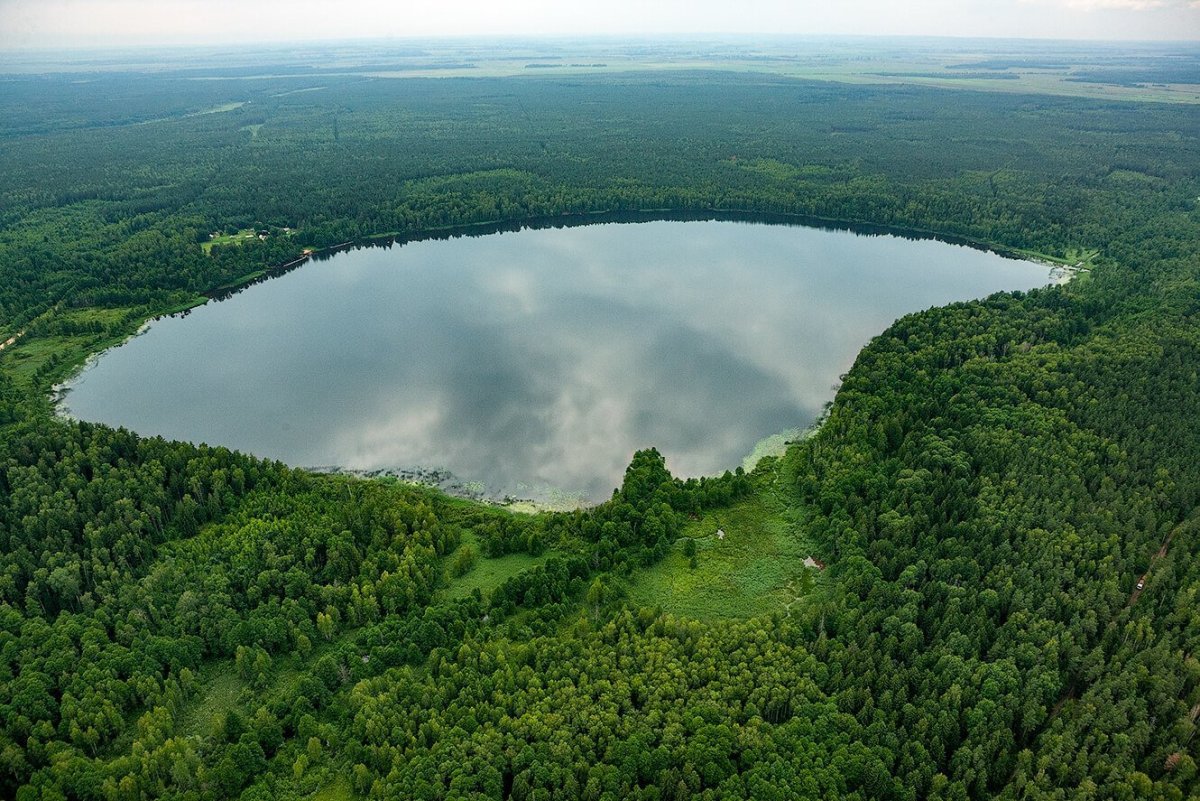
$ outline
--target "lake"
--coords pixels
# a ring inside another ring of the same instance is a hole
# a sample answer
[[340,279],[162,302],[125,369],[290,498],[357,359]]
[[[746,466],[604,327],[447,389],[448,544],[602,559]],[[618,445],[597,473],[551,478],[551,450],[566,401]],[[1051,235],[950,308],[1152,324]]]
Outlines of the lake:
[[862,347],[898,317],[925,307],[1048,284],[1048,268],[945,242],[745,221],[659,221],[525,230],[353,250],[313,263],[186,314],[156,321],[138,336],[99,357],[67,386],[63,411],[75,417],[173,438],[228,446],[298,466],[447,471],[475,490],[539,499],[604,499],[617,486],[634,449],[657,446],[676,475],[696,477],[735,468],[765,436],[813,424]]

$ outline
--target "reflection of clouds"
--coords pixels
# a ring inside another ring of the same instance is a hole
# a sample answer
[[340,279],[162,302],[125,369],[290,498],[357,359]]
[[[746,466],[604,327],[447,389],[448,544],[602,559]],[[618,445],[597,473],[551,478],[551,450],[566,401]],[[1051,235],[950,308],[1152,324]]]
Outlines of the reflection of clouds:
[[[578,236],[555,240],[554,253],[587,270],[587,290],[594,294],[606,315],[615,309],[647,309],[658,319],[673,319],[734,345],[739,358],[785,381],[793,397],[804,407],[816,411],[828,398],[830,381],[812,379],[821,372],[834,378],[847,369],[864,342],[862,314],[880,308],[872,323],[876,333],[906,309],[902,306],[892,313],[888,308],[888,281],[880,279],[879,268],[854,251],[870,241],[847,234],[827,235],[833,244],[794,235],[798,229],[737,224],[656,223],[625,226],[618,243],[604,227],[580,229]],[[847,294],[862,306],[850,313],[832,298]],[[665,261],[673,266],[667,269],[645,269]],[[730,229],[740,241],[730,247]],[[678,235],[663,235],[672,228]]]
[[358,420],[356,425],[342,425],[332,430],[324,441],[330,452],[341,455],[335,462],[343,466],[367,469],[408,464],[414,461],[414,455],[421,454],[415,461],[430,468],[443,466],[428,461],[437,451],[437,435],[444,427],[445,420],[442,408],[436,401],[423,404],[409,403],[393,409],[390,414],[377,415]]
[[[600,498],[618,481],[634,449],[657,445],[671,460],[672,467],[685,474],[715,473],[733,463],[763,434],[792,424],[809,414],[788,401],[786,383],[744,359],[726,339],[684,322],[685,315],[647,294],[636,273],[605,295],[579,293],[579,277],[563,269],[518,268],[502,262],[451,293],[433,288],[410,306],[409,323],[419,320],[418,330],[388,361],[390,374],[374,376],[375,408],[332,429],[325,446],[356,467],[369,468],[409,464],[447,468],[469,477],[518,477],[525,482],[585,489]],[[429,397],[437,397],[437,415],[430,412]]]
[[[419,359],[397,358],[401,370],[385,384],[404,388],[404,394],[385,398],[388,407],[421,409],[425,395],[440,397],[440,415],[417,415],[421,421],[414,430],[395,425],[372,429],[372,436],[389,438],[388,445],[346,447],[345,440],[360,442],[362,425],[356,421],[331,445],[337,453],[354,453],[359,467],[396,465],[398,452],[426,466],[447,467],[466,476],[518,476],[528,482],[582,488],[600,497],[618,480],[634,448],[659,446],[684,475],[717,471],[733,463],[761,435],[805,419],[806,412],[786,401],[785,382],[745,361],[722,339],[657,315],[652,307],[629,306],[612,299],[595,300],[569,292],[570,282],[548,287],[524,276],[517,282],[541,312],[525,325],[452,321],[457,338],[427,336]],[[385,417],[390,411],[382,408],[372,416]],[[452,316],[444,309],[436,317]]]
[[542,294],[531,271],[505,266],[479,276],[478,289],[487,300],[483,305],[508,318],[529,317],[539,310]]
[[658,444],[671,460],[672,468],[684,475],[712,474],[732,465],[765,432],[773,433],[806,418],[807,413],[790,398],[786,383],[773,372],[765,370],[743,357],[736,345],[706,332],[681,326],[669,328],[647,344],[643,358],[649,366],[647,379],[633,388],[633,406],[638,410],[636,431],[644,445]]
[[987,254],[935,243],[733,223],[659,223],[521,232],[343,253],[194,312],[187,320],[167,320],[101,360],[68,401],[79,417],[130,426],[140,431],[225,444],[296,464],[340,464],[353,467],[439,467],[505,491],[538,484],[607,497],[635,449],[658,446],[677,475],[708,474],[732,468],[760,437],[810,422],[862,345],[902,313],[1005,288],[1036,286],[1044,272]]
[[527,475],[536,483],[583,489],[594,497],[601,497],[617,483],[632,454],[627,433],[628,421],[631,415],[631,403],[629,397],[616,392],[605,393],[602,388],[565,378],[561,389],[551,406],[545,411],[546,435],[541,441],[532,443],[527,452]]

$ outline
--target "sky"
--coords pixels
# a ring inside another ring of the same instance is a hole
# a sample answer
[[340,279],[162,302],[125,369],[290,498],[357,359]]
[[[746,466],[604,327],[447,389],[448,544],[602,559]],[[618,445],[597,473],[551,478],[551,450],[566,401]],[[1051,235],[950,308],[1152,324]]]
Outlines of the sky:
[[434,0],[104,0],[0,0],[0,48],[86,47],[145,45],[188,45],[368,38],[504,35],[545,36],[580,34],[628,35],[742,33],[816,35],[914,35],[1072,39],[1200,40],[1200,0]]

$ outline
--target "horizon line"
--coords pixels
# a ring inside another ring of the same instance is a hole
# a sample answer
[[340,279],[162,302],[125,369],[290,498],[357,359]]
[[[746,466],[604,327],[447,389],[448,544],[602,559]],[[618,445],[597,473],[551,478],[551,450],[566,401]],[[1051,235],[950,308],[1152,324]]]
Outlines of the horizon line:
[[159,43],[142,41],[108,45],[84,42],[31,45],[10,45],[0,42],[0,53],[114,52],[118,51],[167,49],[178,50],[218,48],[286,47],[303,44],[343,45],[364,43],[413,42],[444,43],[474,41],[613,41],[676,40],[680,41],[719,40],[917,40],[1053,43],[1128,45],[1189,45],[1200,48],[1200,38],[1120,39],[1050,36],[992,36],[981,34],[893,34],[790,32],[664,32],[639,33],[495,33],[427,34],[325,38],[250,39],[218,40],[205,42],[167,41]]

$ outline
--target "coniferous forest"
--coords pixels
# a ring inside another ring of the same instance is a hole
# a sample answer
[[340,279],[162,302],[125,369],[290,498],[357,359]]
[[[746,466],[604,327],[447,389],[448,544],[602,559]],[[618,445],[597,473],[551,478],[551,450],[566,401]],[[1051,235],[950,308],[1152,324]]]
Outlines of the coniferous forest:
[[[0,90],[0,341],[15,338],[0,353],[0,798],[117,801],[140,799],[1004,799],[1189,799],[1200,790],[1200,226],[1200,114],[1190,105],[915,86],[813,82],[754,72],[674,71],[461,78],[318,76],[321,88],[234,69],[208,81],[179,70],[7,75]],[[395,482],[310,473],[217,446],[172,442],[56,416],[50,391],[92,354],[131,335],[147,320],[264,276],[310,249],[451,235],[501,226],[577,224],[617,215],[668,215],[756,214],[962,241],[1089,268],[1069,283],[928,310],[899,319],[858,354],[818,431],[750,471],[688,481],[671,476],[652,442],[635,455],[610,501],[578,511],[522,514]],[[703,621],[636,601],[630,587],[670,558],[705,560],[683,534],[694,520],[765,504],[828,565],[802,599],[764,614]],[[523,565],[489,582],[462,583],[491,565]],[[265,234],[234,242],[209,236],[247,229]]]

